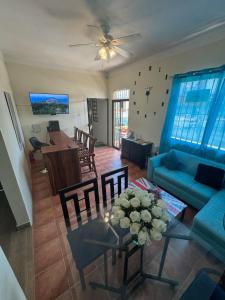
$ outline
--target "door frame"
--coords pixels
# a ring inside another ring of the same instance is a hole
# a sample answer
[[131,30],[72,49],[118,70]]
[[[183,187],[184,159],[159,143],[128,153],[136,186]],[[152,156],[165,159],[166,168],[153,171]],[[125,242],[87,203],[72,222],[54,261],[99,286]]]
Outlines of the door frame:
[[[114,103],[120,102],[118,103],[126,102],[128,101],[129,103],[129,99],[118,99],[114,100],[113,98],[112,103],[112,147],[118,150],[119,150],[121,149],[115,146],[114,145]],[[121,106],[120,108],[120,125],[121,123]]]

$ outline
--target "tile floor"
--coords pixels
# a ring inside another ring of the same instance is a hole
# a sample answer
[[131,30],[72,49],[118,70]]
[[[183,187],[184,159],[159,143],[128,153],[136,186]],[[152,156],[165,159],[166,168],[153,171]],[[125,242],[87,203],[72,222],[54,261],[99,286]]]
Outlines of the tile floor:
[[[32,167],[33,200],[34,227],[33,225],[34,237],[35,275],[35,286],[36,300],[47,300],[56,299],[60,300],[75,299],[90,300],[99,299],[119,299],[117,296],[98,289],[93,291],[88,285],[86,291],[82,291],[80,284],[79,278],[66,237],[66,231],[60,203],[58,196],[51,196],[51,191],[48,174],[41,174],[40,171],[43,167],[43,161],[36,161]],[[98,174],[120,167],[124,164],[128,164],[129,168],[129,180],[133,180],[146,175],[146,170],[140,170],[139,167],[125,160],[121,161],[119,151],[109,147],[96,148],[96,162]],[[173,276],[178,278],[182,278],[183,282],[188,278],[187,274],[193,273],[193,260],[199,261],[197,255],[193,259],[193,253],[186,249],[181,242],[180,252],[170,247],[170,258],[167,270],[170,270]],[[146,283],[142,287],[129,298],[132,299],[149,299],[149,294],[154,299],[172,299],[175,293],[170,287],[156,283]],[[98,260],[84,270],[87,282],[94,278],[96,280],[102,280],[102,260]],[[157,263],[159,258],[159,247],[153,244],[147,251],[147,256],[153,259],[147,260],[146,265],[153,270]],[[181,268],[174,268],[174,264],[180,259],[179,253],[187,257],[187,263]],[[185,217],[185,222],[190,223],[195,212],[189,209]],[[118,269],[111,270],[111,277],[113,277],[114,271],[118,273]]]

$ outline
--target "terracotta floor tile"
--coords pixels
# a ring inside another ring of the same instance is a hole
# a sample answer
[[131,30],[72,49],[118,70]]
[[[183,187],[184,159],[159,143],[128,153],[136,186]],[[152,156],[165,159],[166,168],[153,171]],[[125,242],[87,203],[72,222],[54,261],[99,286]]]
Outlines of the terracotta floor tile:
[[42,210],[38,212],[34,215],[34,228],[36,228],[38,227],[46,224],[49,223],[54,220],[54,213],[53,208],[47,208],[49,209]]
[[61,259],[62,259],[62,252],[59,238],[55,238],[51,240],[50,240],[46,243],[43,244],[39,247],[35,249],[35,273],[38,274],[42,272],[47,268],[55,263]]
[[40,226],[36,229],[34,229],[34,247],[37,248],[41,246],[43,244],[52,240],[58,236],[58,232],[56,224],[56,223],[53,219],[53,221],[44,225]]
[[63,260],[61,260],[56,263],[50,267],[44,272],[43,272],[36,277],[36,300],[52,300],[63,294],[65,291],[69,289],[67,274]]
[[53,206],[52,199],[51,197],[46,197],[48,198],[44,198],[37,200],[39,201],[34,201],[34,208],[35,214],[43,210],[45,210],[52,207]]

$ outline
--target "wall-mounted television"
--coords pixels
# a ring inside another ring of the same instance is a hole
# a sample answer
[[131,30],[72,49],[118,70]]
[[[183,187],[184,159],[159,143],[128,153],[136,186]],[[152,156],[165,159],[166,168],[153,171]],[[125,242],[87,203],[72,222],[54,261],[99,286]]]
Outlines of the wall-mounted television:
[[69,112],[69,96],[66,94],[60,94],[40,93],[29,93],[30,103],[31,101],[32,110],[34,115],[49,115],[64,114],[68,114]]

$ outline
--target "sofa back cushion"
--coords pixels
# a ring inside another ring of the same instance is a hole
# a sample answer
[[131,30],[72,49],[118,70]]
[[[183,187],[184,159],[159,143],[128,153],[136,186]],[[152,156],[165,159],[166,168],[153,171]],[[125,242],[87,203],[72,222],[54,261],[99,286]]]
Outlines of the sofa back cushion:
[[179,164],[178,169],[195,177],[197,170],[199,164],[203,164],[216,167],[221,169],[225,170],[225,165],[220,163],[219,163],[206,159],[188,153],[173,149],[169,150],[172,151],[174,151],[176,155],[179,162]]
[[162,159],[162,165],[164,165],[167,169],[171,170],[175,170],[178,169],[179,163],[178,159],[176,155],[175,151],[171,151],[167,153]]

